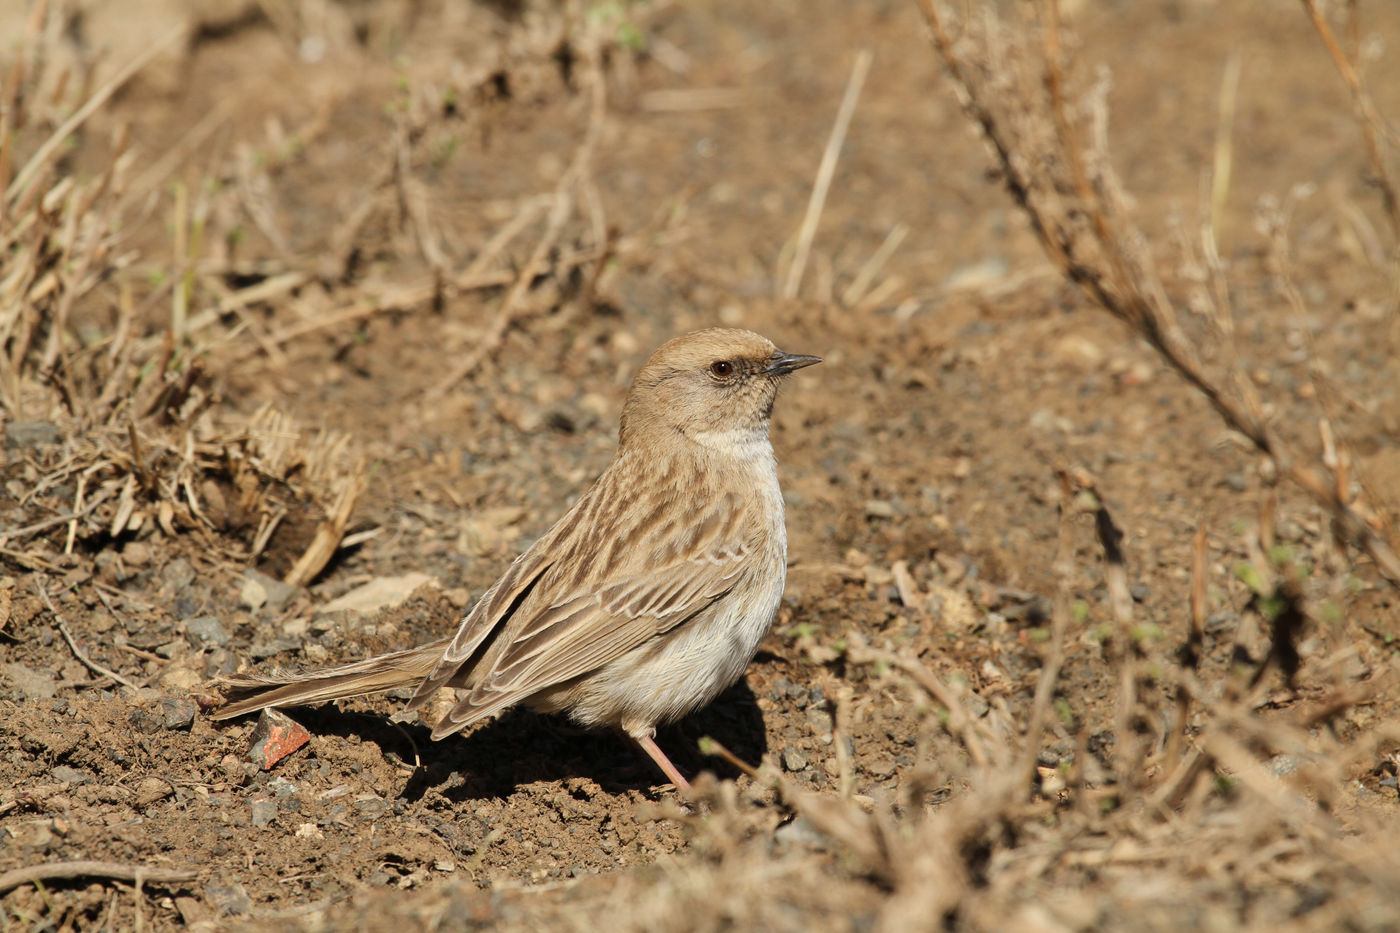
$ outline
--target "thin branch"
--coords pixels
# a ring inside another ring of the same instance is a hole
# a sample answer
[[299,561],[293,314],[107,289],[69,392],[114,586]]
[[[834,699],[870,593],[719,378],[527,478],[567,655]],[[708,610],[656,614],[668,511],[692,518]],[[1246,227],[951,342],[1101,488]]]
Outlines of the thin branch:
[[137,685],[124,677],[93,660],[81,649],[69,631],[65,623],[48,594],[40,578],[36,575],[34,581],[39,595],[54,617],[58,629],[77,660],[95,674],[107,677],[122,685],[137,690]]
[[50,881],[92,878],[131,882],[139,884],[150,883],[164,884],[190,881],[198,877],[194,870],[152,868],[140,865],[92,860],[75,860],[28,866],[0,874],[0,894],[25,885]]
[[1083,255],[1083,232],[1071,226],[1071,218],[1048,215],[1033,193],[1037,183],[1026,166],[1035,161],[1020,158],[1019,142],[999,119],[964,66],[944,16],[935,0],[918,0],[932,31],[934,44],[956,86],[965,112],[978,124],[991,149],[1009,193],[1027,217],[1038,240],[1065,277],[1080,287],[1095,304],[1136,331],[1174,371],[1202,394],[1230,428],[1245,436],[1261,453],[1275,461],[1278,471],[1327,509],[1350,544],[1366,552],[1390,583],[1400,586],[1400,562],[1380,517],[1361,506],[1338,498],[1334,479],[1304,464],[1275,436],[1259,410],[1247,400],[1232,396],[1206,375],[1191,344],[1183,336],[1159,288],[1145,288],[1139,277],[1151,273],[1127,262],[1120,247],[1123,231],[1114,231],[1107,216],[1107,197],[1084,179],[1077,135],[1065,114],[1057,60],[1059,48],[1054,4],[1049,2],[1046,47],[1050,106],[1081,202],[1074,216],[1088,218],[1095,242],[1103,249],[1103,257]]

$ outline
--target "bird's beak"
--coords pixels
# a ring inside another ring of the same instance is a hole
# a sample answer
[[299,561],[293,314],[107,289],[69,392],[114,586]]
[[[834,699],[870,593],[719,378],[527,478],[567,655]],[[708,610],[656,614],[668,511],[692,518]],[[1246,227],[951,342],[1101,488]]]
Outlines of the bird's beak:
[[798,369],[822,362],[822,358],[812,355],[792,354],[777,350],[772,356],[763,371],[767,375],[779,376],[788,374]]

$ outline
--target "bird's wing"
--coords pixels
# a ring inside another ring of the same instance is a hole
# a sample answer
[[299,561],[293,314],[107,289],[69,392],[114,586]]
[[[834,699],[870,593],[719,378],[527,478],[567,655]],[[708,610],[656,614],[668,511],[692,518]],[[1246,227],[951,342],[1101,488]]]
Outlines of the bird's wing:
[[[712,531],[709,539],[660,565],[650,566],[563,594],[512,627],[511,639],[467,696],[461,700],[433,731],[436,739],[544,690],[596,670],[655,636],[675,628],[726,594],[735,584],[745,567],[753,545],[736,534],[738,523],[726,516],[726,520],[699,523]],[[735,504],[730,499],[715,506],[732,510]]]
[[518,557],[499,580],[483,595],[463,619],[457,631],[430,672],[417,687],[407,707],[411,710],[420,707],[441,687],[448,683],[473,656],[489,645],[488,637],[499,630],[527,598],[551,565],[546,536]]

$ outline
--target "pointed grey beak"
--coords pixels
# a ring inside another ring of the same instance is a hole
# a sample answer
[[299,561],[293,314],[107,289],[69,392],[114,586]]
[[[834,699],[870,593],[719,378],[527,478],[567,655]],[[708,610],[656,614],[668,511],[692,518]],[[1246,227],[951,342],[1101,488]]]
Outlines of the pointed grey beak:
[[823,362],[820,357],[809,355],[786,353],[782,351],[776,351],[762,372],[768,375],[785,375],[801,368]]

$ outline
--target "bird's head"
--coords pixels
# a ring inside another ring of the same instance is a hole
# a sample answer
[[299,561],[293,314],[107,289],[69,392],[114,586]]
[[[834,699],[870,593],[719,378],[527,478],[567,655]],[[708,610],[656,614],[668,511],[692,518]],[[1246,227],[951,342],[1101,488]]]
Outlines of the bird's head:
[[623,410],[620,441],[624,446],[647,437],[663,443],[679,434],[701,445],[722,449],[766,438],[769,420],[780,381],[794,370],[820,362],[820,357],[782,352],[769,339],[747,330],[715,328],[678,336],[657,349],[635,377]]

